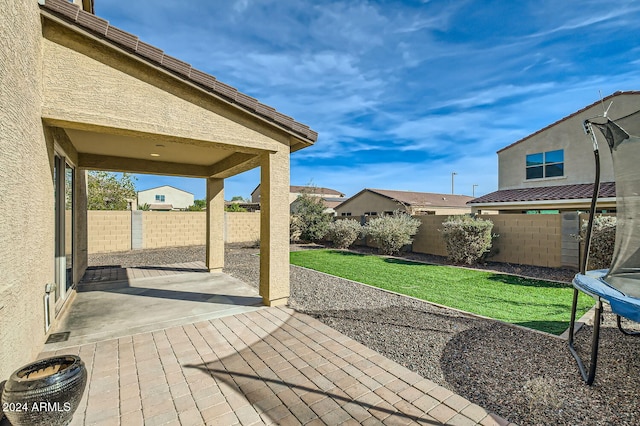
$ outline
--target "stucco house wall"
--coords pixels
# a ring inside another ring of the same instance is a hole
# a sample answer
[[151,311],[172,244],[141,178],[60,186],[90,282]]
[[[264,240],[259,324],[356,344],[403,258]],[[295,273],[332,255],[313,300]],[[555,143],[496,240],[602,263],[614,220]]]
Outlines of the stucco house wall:
[[[498,152],[498,160],[499,190],[575,184],[593,183],[594,175],[594,160],[591,140],[583,131],[583,120],[602,114],[603,108],[599,102],[572,116],[538,132],[525,139],[503,149]],[[526,156],[530,154],[550,151],[564,149],[564,176],[538,179],[526,179]],[[623,94],[614,97],[604,104],[606,109],[612,101],[608,116],[614,119],[625,116],[640,109],[640,93]],[[614,181],[611,157],[608,152],[605,140],[601,138],[601,182]]]
[[407,210],[402,204],[393,201],[388,198],[367,191],[351,198],[335,208],[336,216],[350,215],[351,216],[363,216],[367,213],[374,212],[378,215],[383,215],[385,211],[392,212],[396,210],[405,211]]
[[335,208],[336,216],[357,216],[370,215],[374,211],[376,216],[387,214],[397,210],[413,215],[449,215],[466,214],[471,212],[471,208],[464,205],[464,201],[472,199],[466,196],[429,193],[418,193],[402,191],[393,191],[370,189],[365,189],[339,205]]
[[[259,166],[264,190],[260,229],[260,294],[267,305],[286,304],[289,296],[288,221],[289,154],[316,142],[317,132],[204,73],[92,15],[91,1],[81,1],[85,11],[64,0],[0,0],[0,102],[0,190],[3,196],[3,213],[0,218],[0,269],[3,273],[0,289],[0,381],[8,377],[16,368],[35,359],[51,329],[45,330],[45,288],[58,280],[62,295],[56,304],[49,298],[50,318],[54,323],[73,302],[75,291],[68,283],[77,283],[87,266],[86,170],[100,170],[166,174],[207,179],[206,241],[208,270],[219,271],[224,265],[224,179]],[[164,146],[161,161],[153,161],[141,149]],[[74,188],[68,194],[65,163],[73,170]],[[75,214],[64,215],[72,193]],[[66,250],[70,237],[74,243],[73,256]],[[64,189],[54,192],[54,176]],[[75,232],[61,232],[72,223]],[[56,196],[60,213],[56,216]]]
[[[37,3],[20,0],[0,0],[0,62],[0,191],[3,195],[3,211],[0,217],[0,270],[4,272],[0,285],[0,380],[6,379],[12,371],[35,356],[44,342],[44,288],[54,274],[52,246],[42,243],[53,240],[53,187],[51,183],[53,150],[53,141],[45,138],[39,107],[42,103],[41,69],[40,62],[42,43],[40,32],[40,16]],[[25,306],[35,306],[39,315],[24,315]],[[5,238],[11,234],[17,234],[19,238]]]
[[[194,204],[194,196],[192,193],[166,185],[146,190],[139,191],[137,195],[138,205],[150,204],[168,204],[172,205],[174,209],[185,209]],[[158,195],[164,196],[164,200],[157,200],[156,197]]]

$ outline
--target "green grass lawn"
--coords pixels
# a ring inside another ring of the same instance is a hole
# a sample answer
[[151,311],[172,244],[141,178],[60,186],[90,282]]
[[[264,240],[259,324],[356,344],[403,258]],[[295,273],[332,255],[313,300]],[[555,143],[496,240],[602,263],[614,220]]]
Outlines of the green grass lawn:
[[[569,325],[573,290],[571,286],[557,283],[483,271],[447,266],[423,264],[404,260],[333,250],[292,251],[290,258],[293,265],[301,266],[439,304],[558,335],[562,333]],[[581,293],[578,306],[578,318],[594,305],[593,299]]]

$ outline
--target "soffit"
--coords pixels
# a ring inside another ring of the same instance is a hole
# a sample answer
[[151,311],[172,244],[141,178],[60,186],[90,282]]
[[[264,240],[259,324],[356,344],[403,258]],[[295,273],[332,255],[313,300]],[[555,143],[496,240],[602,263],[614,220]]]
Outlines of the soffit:
[[82,153],[116,157],[126,153],[126,157],[135,159],[199,165],[208,166],[218,162],[232,155],[233,151],[217,149],[213,149],[207,145],[190,144],[180,141],[172,141],[153,139],[148,139],[71,129],[64,129],[78,152]]

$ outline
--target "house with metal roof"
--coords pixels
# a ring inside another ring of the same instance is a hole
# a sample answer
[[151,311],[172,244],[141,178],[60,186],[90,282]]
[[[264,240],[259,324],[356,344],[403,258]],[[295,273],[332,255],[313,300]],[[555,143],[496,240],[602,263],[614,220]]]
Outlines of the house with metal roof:
[[[627,91],[614,93],[583,108],[534,133],[507,146],[498,151],[498,190],[468,202],[475,212],[492,211],[502,213],[557,213],[569,211],[585,211],[589,209],[595,171],[592,141],[583,130],[584,120],[607,113],[613,119],[621,118],[640,109],[640,91]],[[615,212],[615,191],[613,169],[610,155],[601,155],[601,177],[599,211],[608,212]],[[599,150],[603,152],[608,149],[604,141]]]
[[413,215],[450,215],[471,213],[471,207],[466,204],[474,197],[462,195],[445,194],[365,188],[339,205],[335,209],[337,216],[373,216],[388,215],[397,210]]

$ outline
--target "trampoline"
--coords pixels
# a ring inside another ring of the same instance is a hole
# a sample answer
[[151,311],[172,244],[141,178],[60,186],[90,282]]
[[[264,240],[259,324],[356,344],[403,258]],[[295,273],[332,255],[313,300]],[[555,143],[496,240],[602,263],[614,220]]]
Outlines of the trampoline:
[[[595,180],[590,212],[585,238],[585,248],[579,271],[573,280],[574,290],[568,344],[570,351],[577,363],[583,379],[589,386],[595,380],[602,309],[603,303],[608,303],[612,311],[617,317],[617,326],[624,335],[640,335],[640,332],[628,331],[623,327],[621,317],[640,323],[640,224],[635,218],[640,218],[640,110],[623,118],[612,120],[604,116],[585,120],[584,125],[585,131],[590,137],[593,144],[595,163]],[[609,269],[586,271],[594,216],[596,209],[600,179],[600,161],[596,129],[606,142],[612,156],[616,190],[617,225],[613,258]],[[595,310],[590,359],[588,372],[574,345],[575,318],[579,290],[595,298]]]

